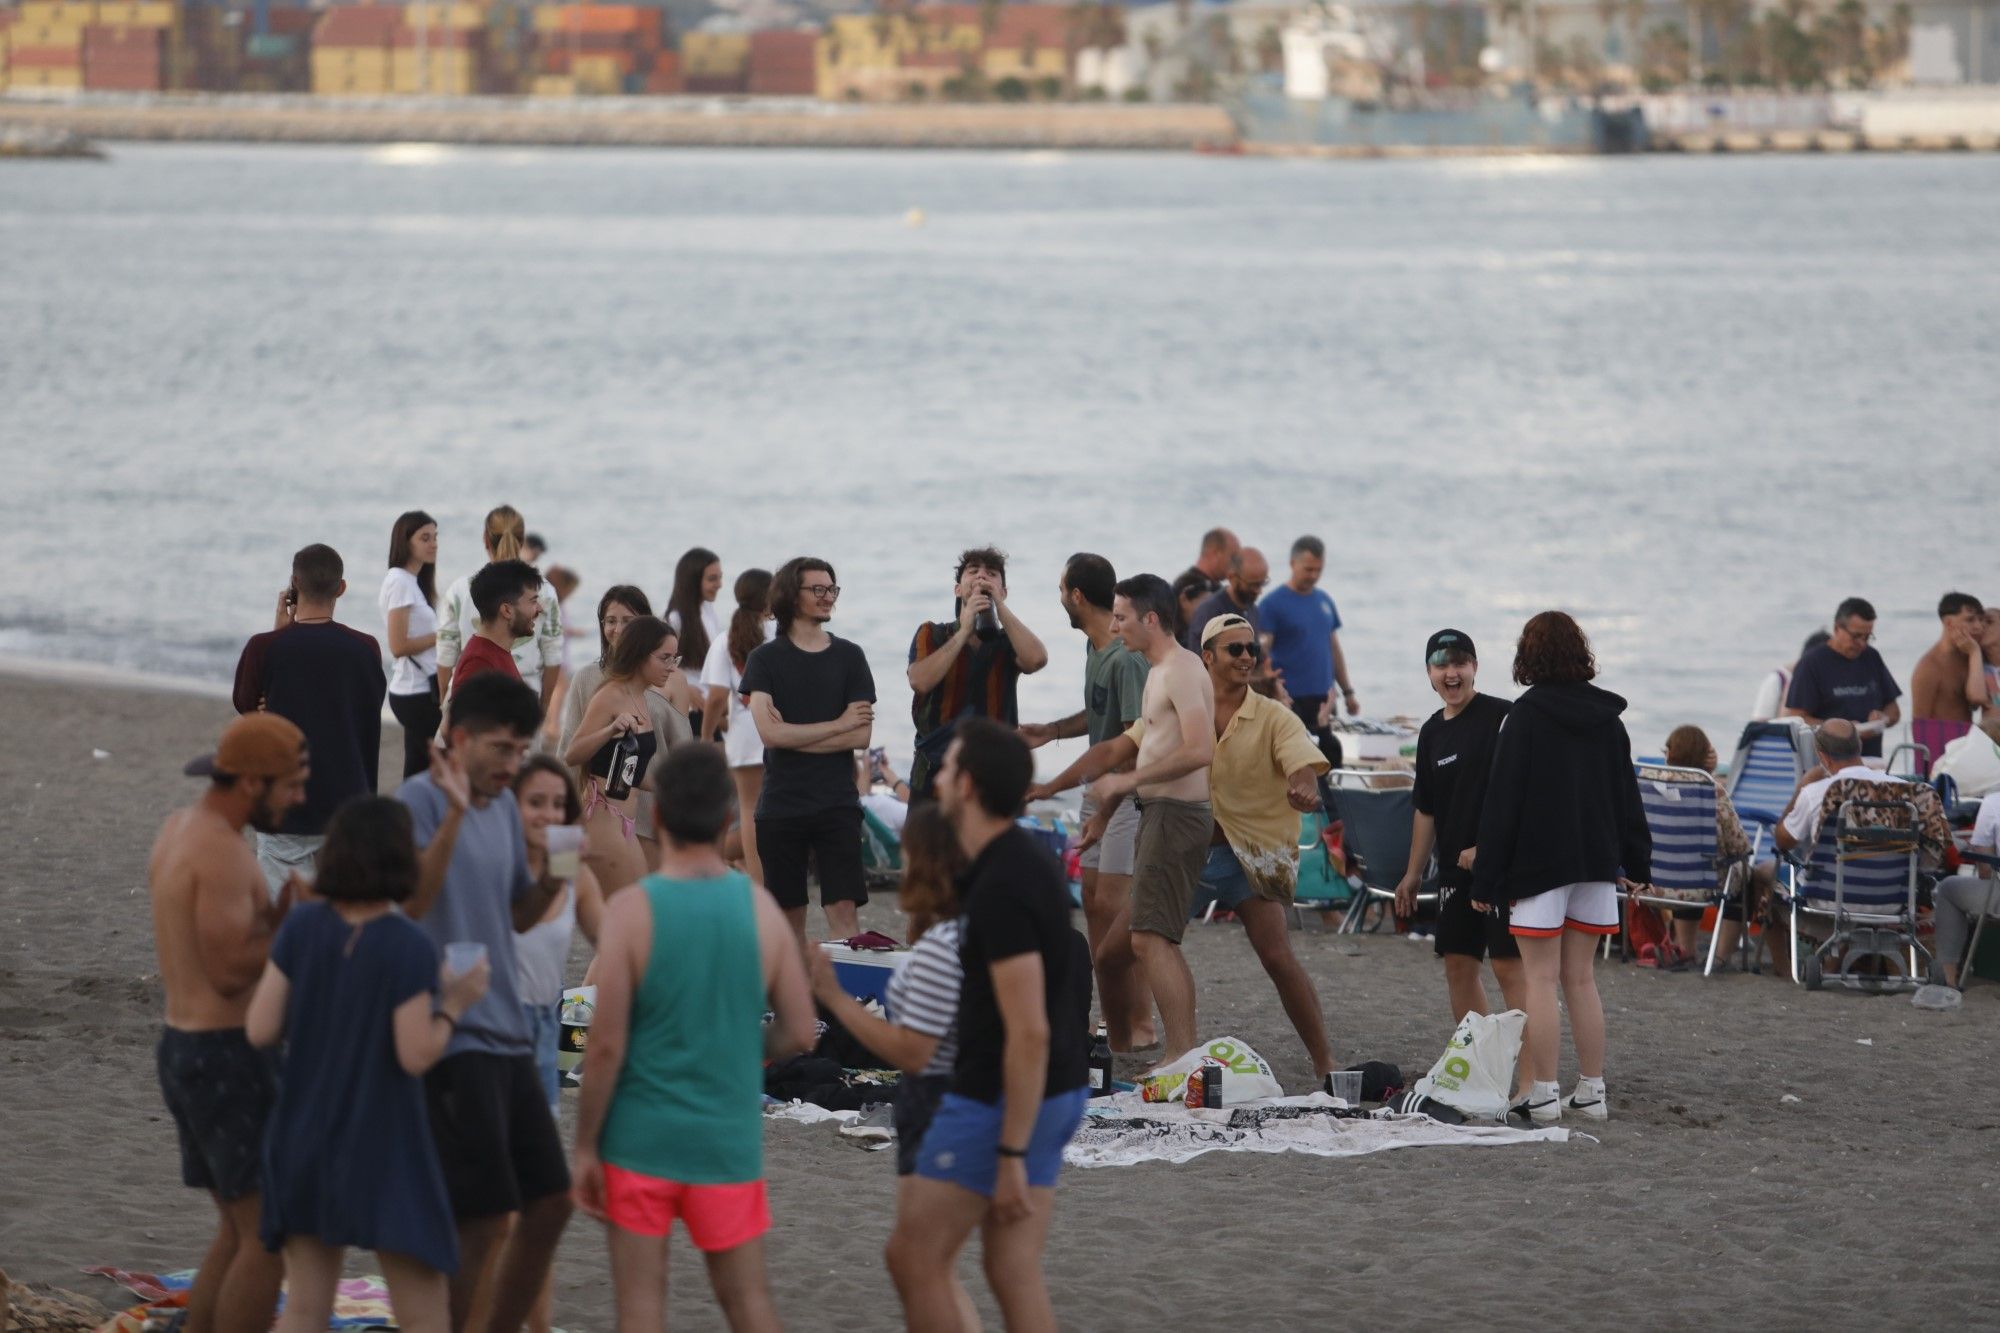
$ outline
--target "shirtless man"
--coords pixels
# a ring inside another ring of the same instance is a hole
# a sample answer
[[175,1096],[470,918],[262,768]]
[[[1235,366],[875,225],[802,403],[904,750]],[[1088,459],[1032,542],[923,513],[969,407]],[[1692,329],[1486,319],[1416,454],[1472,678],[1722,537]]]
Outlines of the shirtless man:
[[1176,641],[1173,633],[1175,600],[1170,584],[1156,575],[1142,574],[1116,583],[1112,626],[1128,647],[1150,663],[1140,708],[1144,731],[1134,769],[1101,777],[1087,792],[1098,808],[1083,845],[1091,846],[1121,802],[1136,792],[1141,813],[1130,900],[1101,938],[1094,961],[1109,990],[1136,962],[1158,1007],[1165,1040],[1164,1059],[1177,1059],[1197,1042],[1194,982],[1180,946],[1213,831],[1208,771],[1215,749],[1213,692],[1201,659]]
[[1932,763],[1941,758],[1946,745],[1971,731],[1973,712],[1968,678],[1971,655],[1979,650],[1979,637],[1984,627],[1984,610],[1978,598],[1959,591],[1945,594],[1937,606],[1941,636],[1917,663],[1911,677],[1912,740],[1927,749],[1926,759]]
[[293,898],[306,890],[293,872],[274,904],[243,828],[275,833],[288,811],[304,803],[308,770],[305,736],[293,723],[272,712],[242,715],[225,729],[213,754],[187,764],[186,774],[211,778],[202,799],[166,818],[149,858],[149,885],[159,965],[166,996],[165,1028],[157,1050],[158,1077],[178,1133],[184,1185],[210,1192],[220,1215],[220,1228],[200,1267],[187,1307],[186,1333],[263,1333],[271,1326],[282,1275],[282,1260],[259,1243],[260,1165],[265,1121],[276,1094],[270,1054],[251,1048],[243,1029],[251,995],[266,963],[270,941]]

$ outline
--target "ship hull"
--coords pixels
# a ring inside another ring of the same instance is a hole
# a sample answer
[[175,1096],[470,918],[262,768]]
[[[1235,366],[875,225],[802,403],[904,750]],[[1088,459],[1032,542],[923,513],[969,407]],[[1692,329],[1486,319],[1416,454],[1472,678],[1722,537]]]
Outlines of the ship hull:
[[1459,106],[1399,108],[1366,104],[1335,97],[1308,100],[1291,98],[1277,91],[1255,91],[1242,94],[1229,108],[1246,148],[1334,153],[1600,153],[1642,150],[1645,127],[1637,112],[1610,112],[1567,100],[1534,101],[1523,98],[1489,98]]

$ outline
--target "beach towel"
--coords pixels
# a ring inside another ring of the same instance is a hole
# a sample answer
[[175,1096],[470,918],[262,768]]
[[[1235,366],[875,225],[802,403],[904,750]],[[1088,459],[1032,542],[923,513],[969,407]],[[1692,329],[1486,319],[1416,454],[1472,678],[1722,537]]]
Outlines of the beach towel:
[[[337,1288],[334,1312],[329,1327],[338,1331],[396,1327],[385,1279],[373,1275],[342,1280]],[[150,1307],[178,1307],[184,1305],[196,1275],[195,1269],[160,1275],[132,1272],[108,1266],[83,1269],[88,1274],[105,1277],[139,1296]],[[143,1326],[143,1307],[120,1316],[111,1326],[123,1327],[135,1316],[139,1316],[138,1326]],[[282,1294],[278,1309],[283,1310]]]
[[1082,1168],[1125,1166],[1146,1162],[1181,1163],[1210,1152],[1298,1153],[1326,1157],[1349,1157],[1408,1147],[1488,1147],[1540,1142],[1564,1143],[1571,1133],[1563,1128],[1521,1129],[1497,1125],[1446,1126],[1425,1116],[1378,1111],[1363,1117],[1322,1092],[1247,1105],[1190,1111],[1177,1104],[1145,1103],[1132,1093],[1094,1101],[1064,1155],[1066,1165]]

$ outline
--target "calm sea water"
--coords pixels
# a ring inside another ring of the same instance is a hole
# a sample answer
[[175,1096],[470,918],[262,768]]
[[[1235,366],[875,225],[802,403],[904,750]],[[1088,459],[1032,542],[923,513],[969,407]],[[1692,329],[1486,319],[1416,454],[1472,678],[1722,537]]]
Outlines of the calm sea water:
[[1489,684],[1504,684],[1512,634],[1535,609],[1563,605],[1581,617],[1645,747],[1686,719],[1732,735],[1759,680],[1849,592],[1877,601],[1883,650],[1900,678],[1936,633],[1931,606],[1949,586],[2000,599],[1991,532],[2000,431],[2000,157],[1969,156],[1313,163],[1144,156],[119,147],[110,162],[0,166],[0,562],[0,651],[226,680],[243,637],[264,627],[296,546],[327,540],[349,558],[347,621],[378,631],[374,599],[393,515],[420,506],[444,520],[441,583],[473,567],[482,512],[508,500],[584,578],[586,605],[607,582],[637,581],[663,600],[676,553],[701,542],[736,570],[809,551],[832,559],[847,590],[834,628],[868,648],[887,704],[883,739],[908,752],[902,658],[915,623],[948,614],[953,553],[992,540],[1012,551],[1015,603],[1055,650],[1051,668],[1023,686],[1023,714],[1050,717],[1078,706],[1082,651],[1052,595],[1061,560],[1079,548],[1172,576],[1217,521],[1281,557],[1299,532],[1323,535],[1355,678],[1368,712],[1427,711],[1421,639],[1448,622],[1486,643]]

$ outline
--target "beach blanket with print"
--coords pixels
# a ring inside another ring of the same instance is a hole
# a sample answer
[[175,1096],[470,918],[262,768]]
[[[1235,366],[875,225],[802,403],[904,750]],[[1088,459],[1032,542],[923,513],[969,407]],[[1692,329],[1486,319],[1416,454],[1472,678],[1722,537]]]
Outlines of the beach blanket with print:
[[[334,1309],[329,1327],[338,1331],[396,1327],[385,1280],[377,1275],[344,1279],[338,1284]],[[107,1266],[84,1269],[85,1273],[105,1277],[139,1296],[151,1308],[184,1306],[196,1275],[194,1269],[166,1274],[138,1273]],[[128,1312],[121,1320],[142,1314],[142,1310]],[[284,1309],[281,1295],[279,1309]]]
[[1146,1103],[1135,1091],[1093,1101],[1082,1123],[1065,1152],[1065,1164],[1082,1168],[1124,1166],[1147,1162],[1181,1163],[1210,1152],[1298,1153],[1326,1157],[1347,1157],[1411,1147],[1488,1147],[1541,1142],[1566,1143],[1570,1132],[1561,1128],[1520,1129],[1496,1125],[1445,1125],[1422,1115],[1362,1114],[1323,1093],[1274,1099],[1212,1109],[1189,1110],[1177,1103]]

